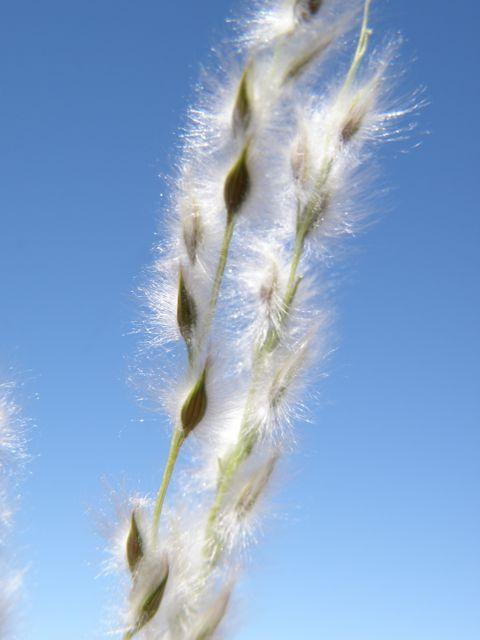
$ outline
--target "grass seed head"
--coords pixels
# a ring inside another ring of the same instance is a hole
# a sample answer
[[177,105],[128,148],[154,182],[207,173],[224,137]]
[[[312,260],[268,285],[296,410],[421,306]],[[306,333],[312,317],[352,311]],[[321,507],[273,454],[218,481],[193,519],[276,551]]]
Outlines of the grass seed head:
[[130,529],[126,545],[126,553],[128,565],[132,574],[135,572],[144,554],[144,543],[138,525],[135,513],[135,511],[132,512]]
[[228,220],[231,220],[240,210],[244,204],[249,194],[251,186],[251,180],[250,171],[248,165],[248,143],[243,149],[238,159],[227,176],[224,187],[224,199],[227,211]]
[[206,365],[200,377],[187,397],[181,409],[181,424],[186,438],[198,425],[203,419],[207,409],[208,403],[206,385],[207,366]]
[[236,135],[247,132],[251,121],[252,111],[251,99],[249,94],[248,77],[248,67],[242,76],[239,86],[233,113],[233,128]]
[[196,262],[198,255],[199,248],[201,244],[204,232],[201,218],[200,209],[197,202],[194,200],[189,198],[188,203],[188,210],[184,211],[182,226],[182,235],[188,257],[193,266]]
[[135,625],[134,632],[130,634],[130,638],[141,630],[146,624],[152,620],[157,613],[162,602],[169,576],[169,567],[168,563],[165,559],[164,561],[161,574],[159,579],[157,585],[143,601],[139,608],[138,617]]
[[187,288],[182,268],[180,267],[177,304],[177,322],[179,330],[187,345],[191,344],[197,320],[197,313],[195,300]]

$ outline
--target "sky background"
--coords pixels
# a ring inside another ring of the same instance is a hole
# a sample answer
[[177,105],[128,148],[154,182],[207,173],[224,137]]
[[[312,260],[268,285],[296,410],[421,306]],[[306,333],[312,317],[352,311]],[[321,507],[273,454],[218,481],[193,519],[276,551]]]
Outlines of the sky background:
[[[377,31],[398,30],[407,38],[402,53],[411,88],[425,84],[430,105],[420,116],[420,128],[409,146],[420,141],[421,148],[404,155],[398,145],[385,153],[384,182],[392,186],[377,224],[358,239],[337,294],[339,345],[322,388],[323,402],[312,425],[299,425],[299,447],[285,468],[278,512],[266,528],[266,537],[253,557],[237,612],[239,640],[479,640],[480,630],[479,230],[478,190],[479,142],[479,3],[471,1],[377,1],[374,22]],[[34,458],[26,480],[16,545],[20,558],[29,565],[20,640],[91,640],[100,636],[102,609],[109,598],[109,581],[98,577],[102,543],[88,510],[103,505],[102,475],[146,492],[156,488],[167,446],[165,420],[140,405],[126,382],[137,342],[131,326],[140,314],[134,294],[142,269],[148,264],[162,206],[160,174],[168,173],[174,157],[177,130],[201,60],[207,60],[209,47],[226,32],[224,20],[236,3],[232,0],[166,2],[162,0],[3,0],[0,7],[0,359],[3,377],[16,378],[25,413],[31,417],[30,446]]]

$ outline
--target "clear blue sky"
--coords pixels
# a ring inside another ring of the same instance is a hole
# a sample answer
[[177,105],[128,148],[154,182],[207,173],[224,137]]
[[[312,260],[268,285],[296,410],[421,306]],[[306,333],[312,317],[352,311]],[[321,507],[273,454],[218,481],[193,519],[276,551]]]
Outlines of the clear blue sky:
[[[278,499],[282,513],[268,528],[243,591],[250,604],[239,616],[241,640],[477,640],[480,636],[479,228],[478,187],[479,146],[479,4],[475,2],[376,0],[376,29],[400,30],[407,38],[403,54],[412,87],[425,83],[431,106],[421,115],[422,148],[404,156],[393,147],[384,164],[386,181],[395,188],[385,200],[389,210],[358,242],[338,296],[340,344],[322,392],[324,402],[314,425],[300,426],[300,445],[285,474],[285,489]],[[125,382],[137,339],[128,333],[139,309],[132,292],[143,267],[147,264],[162,205],[159,175],[171,167],[177,129],[198,66],[217,36],[224,33],[223,19],[236,2],[229,0],[167,2],[163,0],[3,0],[0,10],[1,145],[0,150],[0,363],[13,366],[17,379],[26,382],[20,397],[35,425],[30,434],[34,459],[25,487],[18,543],[20,556],[30,563],[22,640],[85,640],[95,638],[109,582],[97,577],[100,541],[86,509],[102,502],[101,476],[131,478],[131,484],[147,491],[155,488],[167,445],[163,420],[141,408]]]

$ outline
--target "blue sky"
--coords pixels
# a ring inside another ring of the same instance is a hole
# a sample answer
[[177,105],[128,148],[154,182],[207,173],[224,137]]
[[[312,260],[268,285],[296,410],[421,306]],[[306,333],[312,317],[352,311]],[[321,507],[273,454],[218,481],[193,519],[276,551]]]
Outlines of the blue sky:
[[[403,155],[397,147],[385,152],[384,181],[392,186],[377,224],[359,238],[347,264],[337,296],[339,346],[322,389],[323,402],[312,425],[299,425],[299,447],[284,471],[284,489],[277,498],[278,514],[270,523],[242,590],[246,602],[237,612],[241,640],[320,640],[477,640],[480,636],[479,294],[478,133],[479,73],[479,3],[424,0],[420,4],[377,0],[374,23],[378,33],[397,29],[407,38],[402,53],[411,87],[426,85],[430,106],[420,116],[419,149]],[[143,267],[148,264],[162,206],[160,174],[168,172],[174,156],[175,136],[200,60],[206,60],[210,44],[225,33],[223,20],[236,3],[232,0],[130,1],[4,0],[0,9],[1,144],[0,149],[0,358],[4,375],[21,381],[20,399],[33,422],[30,433],[33,462],[26,482],[17,543],[19,556],[29,563],[21,638],[27,640],[83,640],[97,637],[102,607],[108,599],[108,581],[97,577],[102,545],[88,509],[103,504],[101,477],[128,478],[128,486],[154,490],[166,451],[165,420],[140,405],[126,382],[137,339],[130,330],[140,311],[133,292]]]

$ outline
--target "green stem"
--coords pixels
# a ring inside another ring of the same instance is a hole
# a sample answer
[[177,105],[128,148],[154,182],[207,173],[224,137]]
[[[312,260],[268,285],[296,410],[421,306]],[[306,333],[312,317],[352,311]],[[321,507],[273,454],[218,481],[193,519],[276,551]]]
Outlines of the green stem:
[[208,312],[207,319],[205,324],[203,338],[207,336],[210,330],[213,320],[222,282],[229,253],[231,243],[235,226],[235,216],[229,216],[225,227],[221,250],[213,283]]
[[153,517],[152,530],[153,543],[156,544],[158,536],[158,530],[159,522],[166,494],[181,447],[186,437],[180,428],[176,427],[173,432],[171,441],[169,453],[162,480],[157,496]]
[[350,67],[343,86],[340,92],[340,96],[343,97],[343,95],[349,88],[356,75],[359,66],[367,50],[369,41],[373,31],[368,27],[369,13],[372,0],[365,0],[364,10],[360,34],[355,53]]

